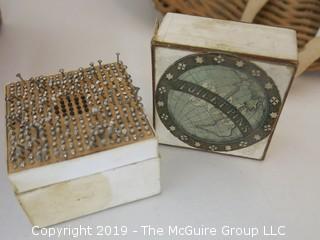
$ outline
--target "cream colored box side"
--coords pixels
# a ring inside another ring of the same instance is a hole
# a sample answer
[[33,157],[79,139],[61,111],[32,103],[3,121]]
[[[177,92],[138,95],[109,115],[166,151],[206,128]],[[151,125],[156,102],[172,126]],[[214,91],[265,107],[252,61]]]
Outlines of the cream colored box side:
[[290,29],[238,22],[199,17],[180,14],[168,13],[164,18],[155,37],[155,41],[171,44],[210,49],[246,54],[263,57],[292,61],[297,61],[298,57],[296,32]]
[[160,175],[159,158],[153,158],[142,162],[136,163],[89,176],[84,177],[77,179],[56,184],[17,195],[17,197],[33,225],[44,227],[59,223],[86,215],[109,208],[141,199],[155,195],[160,192]]
[[[158,157],[158,140],[155,138],[150,139],[105,151],[95,153],[74,159],[44,166],[30,169],[11,174],[9,174],[9,178],[14,188],[16,193],[21,193],[50,185],[86,176],[105,171],[130,164],[152,158]],[[131,154],[130,158],[127,157]]]

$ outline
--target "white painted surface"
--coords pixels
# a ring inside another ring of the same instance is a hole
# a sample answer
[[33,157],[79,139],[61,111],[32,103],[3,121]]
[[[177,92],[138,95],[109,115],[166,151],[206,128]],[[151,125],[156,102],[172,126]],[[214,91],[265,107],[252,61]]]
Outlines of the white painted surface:
[[[265,71],[274,81],[278,88],[282,101],[283,102],[285,95],[294,72],[294,67],[291,66],[281,65],[269,62],[256,61],[250,61],[254,63]],[[155,73],[155,81],[157,85],[161,77],[164,73],[168,67],[181,58],[191,54],[196,54],[190,51],[173,49],[161,47],[156,47],[155,52],[155,60],[156,64]],[[159,138],[159,142],[165,144],[176,146],[185,147],[193,149],[195,148],[185,143],[173,135],[171,133],[164,125],[160,119],[158,114],[156,114],[155,119],[155,128]],[[224,152],[220,152],[222,153],[236,156],[240,156],[258,159],[262,158],[270,136],[250,146],[245,148],[232,151]]]
[[160,173],[159,158],[151,159],[125,166],[88,176],[56,184],[24,193],[18,194],[17,197],[32,223],[37,226],[44,227],[62,222],[116,206],[134,201],[160,193]]
[[214,49],[239,53],[243,53],[279,59],[297,60],[297,47],[296,33],[294,30],[260,25],[214,19],[180,14],[168,13],[164,18],[158,32],[156,39],[162,42]]
[[158,157],[158,140],[154,138],[152,139],[143,141],[105,151],[100,152],[82,157],[56,163],[15,173],[8,175],[12,183],[16,193],[26,192],[34,189],[65,181],[89,175],[123,166],[148,159]]
[[[320,176],[319,120],[320,116],[320,73],[304,75],[295,80],[276,130],[266,160],[261,162],[173,147],[160,146],[161,164],[162,194],[152,198],[104,211],[61,224],[54,227],[70,227],[106,225],[125,225],[131,230],[145,224],[166,227],[170,224],[183,225],[200,225],[219,226],[226,224],[233,226],[256,226],[261,227],[266,224],[285,225],[288,237],[262,237],[257,240],[319,240],[320,210],[319,206],[320,192],[319,186]],[[150,40],[152,36],[156,14],[151,0],[111,0],[105,1],[90,0],[51,0],[0,0],[0,4],[4,23],[0,32],[0,82],[3,88],[5,82],[13,81],[17,71],[21,72],[25,77],[40,74],[57,72],[60,67],[75,69],[99,58],[106,62],[115,61],[114,52],[120,51],[122,60],[128,65],[128,70],[139,87],[148,116],[152,117]],[[32,235],[30,223],[15,198],[6,172],[5,149],[4,103],[0,104],[2,122],[0,129],[0,148],[1,152],[0,171],[0,224],[1,240],[46,240],[50,238]],[[151,240],[158,239],[138,234],[130,233],[128,237],[112,238],[116,240]],[[100,240],[105,238],[100,236],[82,236],[76,240]],[[212,240],[212,237],[189,237],[188,240]],[[167,237],[162,239],[182,240],[186,238]],[[229,237],[230,240],[247,240],[243,238]],[[213,240],[225,240],[226,237],[218,236]],[[58,239],[71,240],[70,235]],[[0,92],[2,100],[4,95]]]

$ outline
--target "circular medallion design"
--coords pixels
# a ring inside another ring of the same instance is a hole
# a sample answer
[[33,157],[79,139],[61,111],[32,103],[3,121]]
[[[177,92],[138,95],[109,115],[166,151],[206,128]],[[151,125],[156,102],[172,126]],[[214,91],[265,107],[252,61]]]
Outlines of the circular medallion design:
[[210,151],[230,151],[247,147],[260,141],[269,135],[274,128],[281,105],[281,97],[275,84],[265,71],[253,63],[232,55],[220,53],[191,54],[178,60],[167,69],[162,76],[157,86],[155,100],[156,107],[159,117],[167,129],[176,137],[190,146]]

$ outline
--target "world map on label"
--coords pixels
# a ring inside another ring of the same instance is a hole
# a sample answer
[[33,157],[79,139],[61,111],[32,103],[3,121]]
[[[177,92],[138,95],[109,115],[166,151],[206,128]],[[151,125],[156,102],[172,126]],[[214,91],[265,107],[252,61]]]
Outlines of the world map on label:
[[278,89],[274,82],[262,68],[247,60],[237,56],[217,52],[215,53],[192,54],[180,59],[167,68],[158,83],[155,95],[155,103],[158,115],[164,125],[176,138],[193,147],[209,151],[230,151],[248,147],[264,139],[272,133],[281,108],[281,99]]

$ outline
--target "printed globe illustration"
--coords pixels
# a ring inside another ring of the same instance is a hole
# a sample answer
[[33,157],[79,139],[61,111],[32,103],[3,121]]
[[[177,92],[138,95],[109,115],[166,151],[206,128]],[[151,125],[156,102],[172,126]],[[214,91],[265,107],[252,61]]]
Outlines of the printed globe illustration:
[[263,139],[272,132],[281,104],[281,99],[277,88],[272,79],[258,66],[248,61],[235,56],[219,53],[207,53],[187,56],[179,60],[168,68],[159,81],[156,92],[156,103],[157,111],[161,120],[171,133],[182,141],[194,147],[212,151],[229,151],[247,147]]

